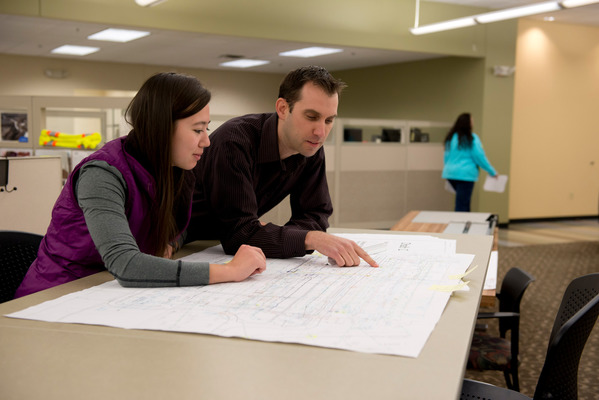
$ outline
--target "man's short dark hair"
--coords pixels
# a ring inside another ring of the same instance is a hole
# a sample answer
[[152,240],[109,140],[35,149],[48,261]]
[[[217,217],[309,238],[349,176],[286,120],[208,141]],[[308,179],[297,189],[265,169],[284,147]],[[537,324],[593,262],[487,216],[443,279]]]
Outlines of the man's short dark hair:
[[341,91],[347,86],[344,82],[333,77],[325,68],[317,66],[305,66],[289,72],[282,82],[279,89],[279,98],[286,100],[289,106],[291,112],[294,105],[300,98],[301,90],[306,83],[310,82],[323,90],[331,97],[335,94],[340,95]]

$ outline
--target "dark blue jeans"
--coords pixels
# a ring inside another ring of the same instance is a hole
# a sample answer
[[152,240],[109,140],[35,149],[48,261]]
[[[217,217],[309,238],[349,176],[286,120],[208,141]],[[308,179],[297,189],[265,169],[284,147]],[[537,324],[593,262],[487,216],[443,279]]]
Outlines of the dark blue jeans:
[[474,182],[470,181],[454,180],[448,180],[456,192],[455,212],[456,211],[470,212],[470,207],[472,192],[473,192]]

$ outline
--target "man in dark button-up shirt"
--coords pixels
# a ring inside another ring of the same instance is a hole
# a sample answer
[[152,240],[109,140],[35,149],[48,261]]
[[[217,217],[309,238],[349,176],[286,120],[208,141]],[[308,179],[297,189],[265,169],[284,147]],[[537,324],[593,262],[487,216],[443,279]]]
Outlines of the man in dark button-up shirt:
[[[358,265],[361,258],[373,266],[378,266],[374,260],[353,241],[325,233],[332,208],[326,177],[325,158],[323,146],[337,114],[338,98],[345,84],[331,76],[324,68],[309,66],[290,72],[282,82],[276,104],[276,113],[247,115],[231,119],[219,127],[210,137],[211,144],[204,152],[195,169],[196,179],[192,217],[188,230],[188,240],[219,238],[226,253],[233,254],[243,243],[260,247],[268,258],[283,258],[302,256],[314,249],[333,259],[340,266]],[[258,219],[290,194],[292,216],[284,226],[263,223]]]

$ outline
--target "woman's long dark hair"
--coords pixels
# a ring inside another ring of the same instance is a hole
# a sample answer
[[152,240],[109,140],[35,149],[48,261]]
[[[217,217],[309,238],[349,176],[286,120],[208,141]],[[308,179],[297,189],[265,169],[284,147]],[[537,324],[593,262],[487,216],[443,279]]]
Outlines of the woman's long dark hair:
[[127,144],[142,158],[141,162],[155,178],[156,186],[155,200],[152,207],[151,216],[155,234],[152,239],[152,247],[158,257],[165,253],[168,243],[174,239],[178,231],[173,212],[176,196],[182,189],[184,174],[178,168],[173,167],[171,150],[176,121],[192,116],[204,108],[210,102],[211,94],[196,77],[175,73],[159,73],[149,78],[142,86],[127,108],[126,118],[132,129],[127,138]]
[[448,132],[445,138],[444,142],[446,149],[448,146],[455,132],[458,134],[459,146],[461,148],[470,148],[472,145],[473,136],[472,135],[472,121],[470,113],[463,113],[458,116],[453,126]]

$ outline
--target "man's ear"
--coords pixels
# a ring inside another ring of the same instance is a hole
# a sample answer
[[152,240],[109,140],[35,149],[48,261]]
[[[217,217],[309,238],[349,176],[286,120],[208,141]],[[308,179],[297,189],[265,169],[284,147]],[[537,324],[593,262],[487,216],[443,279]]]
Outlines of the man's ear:
[[278,98],[275,105],[275,108],[279,118],[283,120],[286,119],[289,112],[289,105],[286,100],[282,98]]

